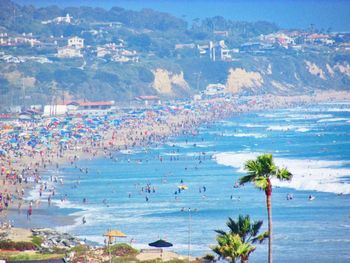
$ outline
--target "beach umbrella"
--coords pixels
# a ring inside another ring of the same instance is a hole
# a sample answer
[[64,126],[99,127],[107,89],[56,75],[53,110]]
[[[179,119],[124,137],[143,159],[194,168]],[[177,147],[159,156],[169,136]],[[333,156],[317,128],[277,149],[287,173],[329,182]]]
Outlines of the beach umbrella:
[[181,190],[187,190],[188,188],[188,186],[184,185],[180,185],[177,187]]
[[160,239],[156,241],[148,244],[149,246],[154,247],[161,248],[161,260],[162,258],[163,250],[162,248],[168,247],[172,247],[173,245],[173,244],[164,240]]
[[164,240],[160,239],[156,241],[148,244],[150,246],[160,248],[169,247],[173,246],[173,244]]
[[5,150],[1,149],[0,150],[0,156],[3,155],[3,156],[7,155],[7,152]]

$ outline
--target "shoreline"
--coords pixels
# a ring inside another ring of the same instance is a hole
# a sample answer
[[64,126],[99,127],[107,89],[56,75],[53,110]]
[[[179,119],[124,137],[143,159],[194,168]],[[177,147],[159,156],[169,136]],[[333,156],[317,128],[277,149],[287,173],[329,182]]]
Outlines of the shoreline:
[[[51,158],[49,167],[46,160],[42,163],[47,167],[37,166],[40,174],[47,173],[51,169],[53,174],[55,167],[59,167],[64,164],[64,166],[75,165],[77,160],[88,160],[94,158],[108,158],[111,153],[116,151],[127,150],[131,148],[139,146],[144,147],[149,147],[155,141],[160,144],[165,143],[169,137],[176,137],[181,134],[194,132],[201,124],[223,119],[234,115],[251,111],[257,111],[278,108],[287,108],[297,104],[318,103],[332,101],[322,96],[316,96],[316,101],[314,101],[312,96],[302,96],[301,101],[293,100],[287,100],[287,103],[280,102],[286,102],[286,98],[282,97],[267,97],[276,99],[274,104],[270,105],[265,102],[258,102],[252,105],[245,104],[241,106],[237,105],[228,105],[221,101],[214,105],[225,105],[226,107],[221,111],[214,107],[214,113],[206,112],[198,119],[198,112],[200,113],[201,108],[184,115],[165,116],[169,117],[166,124],[162,123],[158,127],[154,127],[154,121],[140,127],[147,130],[151,128],[156,131],[155,140],[138,140],[135,138],[145,138],[138,133],[138,137],[130,138],[130,134],[136,135],[134,129],[140,125],[140,120],[133,124],[122,128],[116,133],[119,140],[114,139],[115,134],[108,131],[104,134],[103,141],[99,143],[98,147],[94,147],[92,151],[84,151],[84,148],[65,152],[63,157]],[[341,92],[332,98],[338,101],[343,100],[350,100],[350,93],[346,92]],[[46,202],[39,208],[34,208],[34,214],[43,215],[49,210]],[[16,218],[15,212],[19,210],[14,207],[19,203],[13,201],[7,217],[12,218]],[[37,183],[29,183],[26,188],[34,192],[34,187],[40,187],[39,179]],[[72,222],[78,218],[70,215],[61,217]],[[20,167],[24,165],[17,160],[16,167]],[[56,210],[65,209],[57,206],[51,209]],[[79,154],[79,159],[71,159],[78,154]],[[187,119],[187,126],[182,122]],[[182,127],[177,128],[175,127],[182,123]],[[32,228],[27,223],[26,228]],[[0,218],[4,217],[2,211]],[[112,141],[113,145],[107,145]],[[26,213],[22,210],[22,215]],[[17,221],[14,225],[18,226]],[[251,100],[256,99],[254,96]],[[29,203],[24,201],[25,204]],[[66,217],[72,217],[69,219]]]

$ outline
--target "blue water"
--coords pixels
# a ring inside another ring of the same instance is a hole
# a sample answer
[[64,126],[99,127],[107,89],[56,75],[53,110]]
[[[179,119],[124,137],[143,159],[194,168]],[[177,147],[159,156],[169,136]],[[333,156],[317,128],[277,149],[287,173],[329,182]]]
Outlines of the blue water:
[[143,8],[151,8],[163,12],[167,12],[184,19],[191,23],[193,19],[211,17],[219,15],[232,20],[251,21],[268,21],[273,22],[284,28],[308,28],[312,23],[318,28],[328,29],[329,27],[334,31],[350,31],[350,4],[348,0],[334,0],[330,1],[326,0],[221,0],[217,1],[213,0],[148,0],[144,1],[138,0],[105,0],[103,1],[89,0],[16,0],[14,1],[21,4],[41,6],[56,5],[63,7],[83,5],[88,6],[102,7],[108,9],[114,6],[122,7],[127,9],[140,10]]
[[[275,187],[273,191],[274,257],[276,262],[350,262],[350,194],[339,195],[335,193],[344,192],[350,193],[350,103],[337,103],[238,115],[228,120],[217,122],[209,126],[200,127],[196,136],[171,138],[168,144],[148,149],[136,149],[130,154],[115,153],[115,160],[103,159],[80,161],[77,167],[87,167],[90,173],[84,174],[74,167],[66,166],[59,171],[65,182],[64,186],[58,187],[59,196],[68,195],[68,202],[58,205],[68,208],[76,207],[84,210],[74,214],[80,217],[85,216],[88,223],[82,224],[79,217],[75,225],[63,229],[92,241],[103,242],[102,234],[109,228],[120,229],[128,235],[127,242],[132,238],[136,246],[154,241],[161,237],[166,239],[174,244],[174,250],[184,254],[188,253],[189,214],[191,218],[191,255],[200,256],[210,251],[210,245],[215,243],[215,229],[224,229],[228,216],[235,218],[240,214],[248,214],[255,220],[264,219],[263,229],[267,229],[267,219],[264,193],[249,185],[239,188],[233,187],[238,178],[243,174],[234,163],[244,162],[241,156],[253,153],[271,152],[279,160],[286,161],[289,170],[296,174],[300,173],[310,174],[311,187],[322,189],[322,185],[327,183],[327,192],[308,190],[300,190],[304,186]],[[267,244],[258,245],[256,250],[251,256],[250,262],[266,262]],[[321,180],[320,184],[314,184],[321,173],[330,173],[334,179],[328,182]],[[232,156],[232,165],[223,165],[220,159],[223,153]],[[140,191],[148,182],[156,192],[146,194]],[[189,188],[178,194],[173,194],[182,181]],[[294,194],[294,199],[290,201],[286,200],[286,193]],[[307,201],[310,194],[317,198],[313,201]],[[80,183],[78,188],[72,188],[78,179]],[[81,203],[84,197],[88,199],[88,204]],[[298,162],[305,163],[305,167],[298,167]],[[192,208],[190,215],[186,208]],[[338,172],[342,177],[334,177]],[[296,175],[295,183],[299,180]],[[146,203],[146,196],[150,199]]]

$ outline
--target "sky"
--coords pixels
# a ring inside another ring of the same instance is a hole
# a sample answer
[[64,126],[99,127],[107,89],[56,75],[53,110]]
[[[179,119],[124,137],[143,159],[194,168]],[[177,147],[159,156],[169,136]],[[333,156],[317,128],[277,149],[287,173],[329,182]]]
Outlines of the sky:
[[330,28],[334,31],[346,31],[350,32],[350,0],[14,0],[14,2],[21,4],[39,6],[57,5],[61,7],[86,5],[85,6],[101,7],[107,9],[116,6],[122,7],[127,9],[138,10],[145,8],[151,8],[160,11],[166,12],[185,19],[190,22],[195,18],[200,18],[211,17],[219,15],[232,20],[249,21],[261,21],[261,20],[273,22],[284,28],[300,28],[304,29],[313,24],[319,29],[323,28],[326,29]]

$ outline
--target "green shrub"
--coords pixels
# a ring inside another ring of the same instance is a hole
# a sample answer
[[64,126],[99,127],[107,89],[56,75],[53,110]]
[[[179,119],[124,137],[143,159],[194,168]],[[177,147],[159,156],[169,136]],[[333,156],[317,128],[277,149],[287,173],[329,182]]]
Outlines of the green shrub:
[[215,256],[211,254],[207,254],[202,258],[205,260],[210,261],[214,261],[215,260]]
[[108,248],[105,249],[105,253],[109,253],[109,251],[110,249],[110,253],[113,255],[121,257],[130,256],[135,256],[138,252],[137,250],[133,248],[130,245],[123,243],[119,244],[116,244],[109,247],[109,250],[108,249]]
[[20,251],[31,250],[35,250],[36,246],[33,243],[29,242],[22,241],[18,242],[16,242],[9,240],[3,240],[1,241],[0,242],[0,249],[9,250],[16,250]]
[[39,248],[39,246],[40,248],[43,242],[43,238],[39,236],[33,236],[32,238],[32,242],[35,246]]

